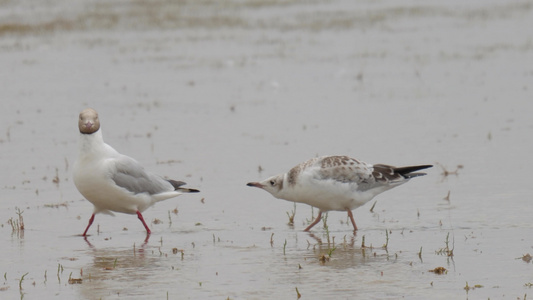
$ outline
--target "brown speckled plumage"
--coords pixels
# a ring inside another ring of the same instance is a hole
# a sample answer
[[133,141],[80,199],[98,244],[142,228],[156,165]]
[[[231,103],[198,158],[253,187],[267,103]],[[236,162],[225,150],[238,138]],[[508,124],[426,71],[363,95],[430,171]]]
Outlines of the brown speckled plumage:
[[425,174],[412,172],[431,167],[431,165],[425,165],[402,167],[398,168],[393,166],[380,164],[372,165],[347,156],[324,156],[308,160],[292,168],[286,173],[273,176],[260,182],[251,182],[246,185],[263,189],[280,199],[308,204],[319,209],[319,216],[304,231],[309,230],[320,221],[322,212],[334,210],[347,212],[355,231],[357,228],[351,210],[363,205],[379,194],[383,192],[406,182],[411,178]]
[[289,170],[287,174],[287,180],[290,186],[296,184],[297,180],[299,174],[308,167],[316,162],[319,158],[314,158],[300,164],[296,166]]

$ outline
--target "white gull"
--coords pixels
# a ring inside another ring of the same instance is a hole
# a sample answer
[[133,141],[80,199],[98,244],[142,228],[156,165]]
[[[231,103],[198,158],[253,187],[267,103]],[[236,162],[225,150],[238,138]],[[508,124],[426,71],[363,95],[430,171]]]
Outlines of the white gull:
[[372,165],[347,156],[323,156],[308,160],[292,168],[289,172],[271,177],[259,182],[251,182],[246,185],[260,188],[268,192],[277,198],[307,204],[320,209],[317,218],[303,231],[308,231],[321,220],[322,213],[329,211],[347,211],[355,232],[357,228],[353,215],[352,210],[364,205],[380,193],[400,185],[417,176],[426,175],[425,173],[412,173],[416,171],[432,167],[432,165],[425,165],[398,167],[380,164]]
[[104,142],[97,112],[93,109],[87,108],[80,113],[78,123],[80,133],[78,158],[73,169],[73,179],[78,190],[86,199],[94,205],[94,211],[83,234],[85,237],[97,213],[102,213],[111,215],[115,212],[130,214],[136,214],[144,226],[148,235],[152,234],[141,213],[151,206],[160,201],[179,196],[183,193],[189,193],[200,192],[195,189],[184,188],[185,183],[181,181],[169,180],[148,172],[133,158],[121,154]]

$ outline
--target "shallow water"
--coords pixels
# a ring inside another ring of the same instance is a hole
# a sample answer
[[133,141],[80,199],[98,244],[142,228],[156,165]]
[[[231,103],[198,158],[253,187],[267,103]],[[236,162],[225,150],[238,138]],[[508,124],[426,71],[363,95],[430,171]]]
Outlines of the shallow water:
[[[236,299],[297,298],[297,290],[304,299],[464,299],[524,299],[530,291],[532,265],[521,258],[533,252],[530,179],[533,127],[531,94],[533,46],[533,2],[525,1],[416,2],[412,1],[238,1],[144,2],[64,1],[40,1],[0,2],[1,120],[0,142],[2,163],[0,204],[1,298],[127,299]],[[77,154],[77,114],[88,105],[99,111],[105,140],[119,151],[136,158],[151,171],[187,182],[203,192],[161,202],[143,214],[154,232],[146,242],[144,229],[135,216],[119,214],[115,217],[98,215],[86,241],[81,236],[93,208],[74,188],[70,171]],[[353,212],[360,230],[353,236],[345,212],[328,213],[328,231],[318,224],[310,234],[301,231],[317,212],[306,206],[275,199],[265,192],[244,186],[248,182],[279,173],[310,157],[342,153],[368,162],[401,165],[435,163],[426,176],[378,196],[372,214],[373,201]],[[8,220],[18,221],[18,211],[23,217],[24,231],[13,229]],[[295,225],[288,225],[288,215],[296,208]],[[440,266],[448,270],[441,276],[429,271]],[[68,279],[83,279],[80,285]]]

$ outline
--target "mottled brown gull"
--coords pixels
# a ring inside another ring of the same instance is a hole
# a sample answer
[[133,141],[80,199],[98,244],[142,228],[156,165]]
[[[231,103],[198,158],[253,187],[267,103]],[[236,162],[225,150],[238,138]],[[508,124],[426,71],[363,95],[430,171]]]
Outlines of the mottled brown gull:
[[260,188],[268,192],[277,198],[307,204],[320,209],[317,218],[303,231],[308,231],[321,220],[322,213],[329,211],[347,211],[355,232],[357,228],[353,215],[352,210],[362,206],[381,193],[404,183],[415,177],[425,175],[425,173],[412,173],[419,170],[432,167],[432,165],[424,165],[401,167],[397,167],[381,164],[372,165],[347,156],[323,156],[308,160],[292,168],[286,173],[271,177],[259,182],[251,182],[246,185]]

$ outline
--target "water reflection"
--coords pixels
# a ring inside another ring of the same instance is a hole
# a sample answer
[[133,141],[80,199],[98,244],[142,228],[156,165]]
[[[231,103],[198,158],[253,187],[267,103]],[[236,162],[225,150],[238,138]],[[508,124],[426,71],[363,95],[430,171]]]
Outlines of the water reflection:
[[[147,234],[141,246],[141,250],[140,251],[148,244],[151,234]],[[90,235],[85,236],[81,235],[78,236],[82,236],[90,248],[95,248],[95,247],[88,239],[89,236],[90,238]]]
[[340,239],[335,236],[331,236],[325,233],[322,237],[312,233],[308,233],[308,236],[313,239],[314,243],[311,243],[308,239],[306,250],[308,250],[304,255],[306,262],[313,264],[319,264],[330,268],[337,269],[352,268],[371,261],[375,262],[383,260],[384,261],[389,260],[391,257],[385,245],[382,247],[376,247],[364,245],[364,242],[356,244],[356,234],[345,235]]
[[[80,295],[84,298],[91,299],[113,295],[134,295],[146,281],[150,281],[153,276],[161,272],[160,258],[163,254],[158,247],[150,247],[149,243],[150,235],[148,235],[139,243],[134,243],[129,247],[105,247],[95,246],[87,237],[83,238],[88,247],[86,254],[92,257],[92,261],[82,267],[83,279],[83,283],[80,287]],[[158,251],[162,255],[157,255]]]

